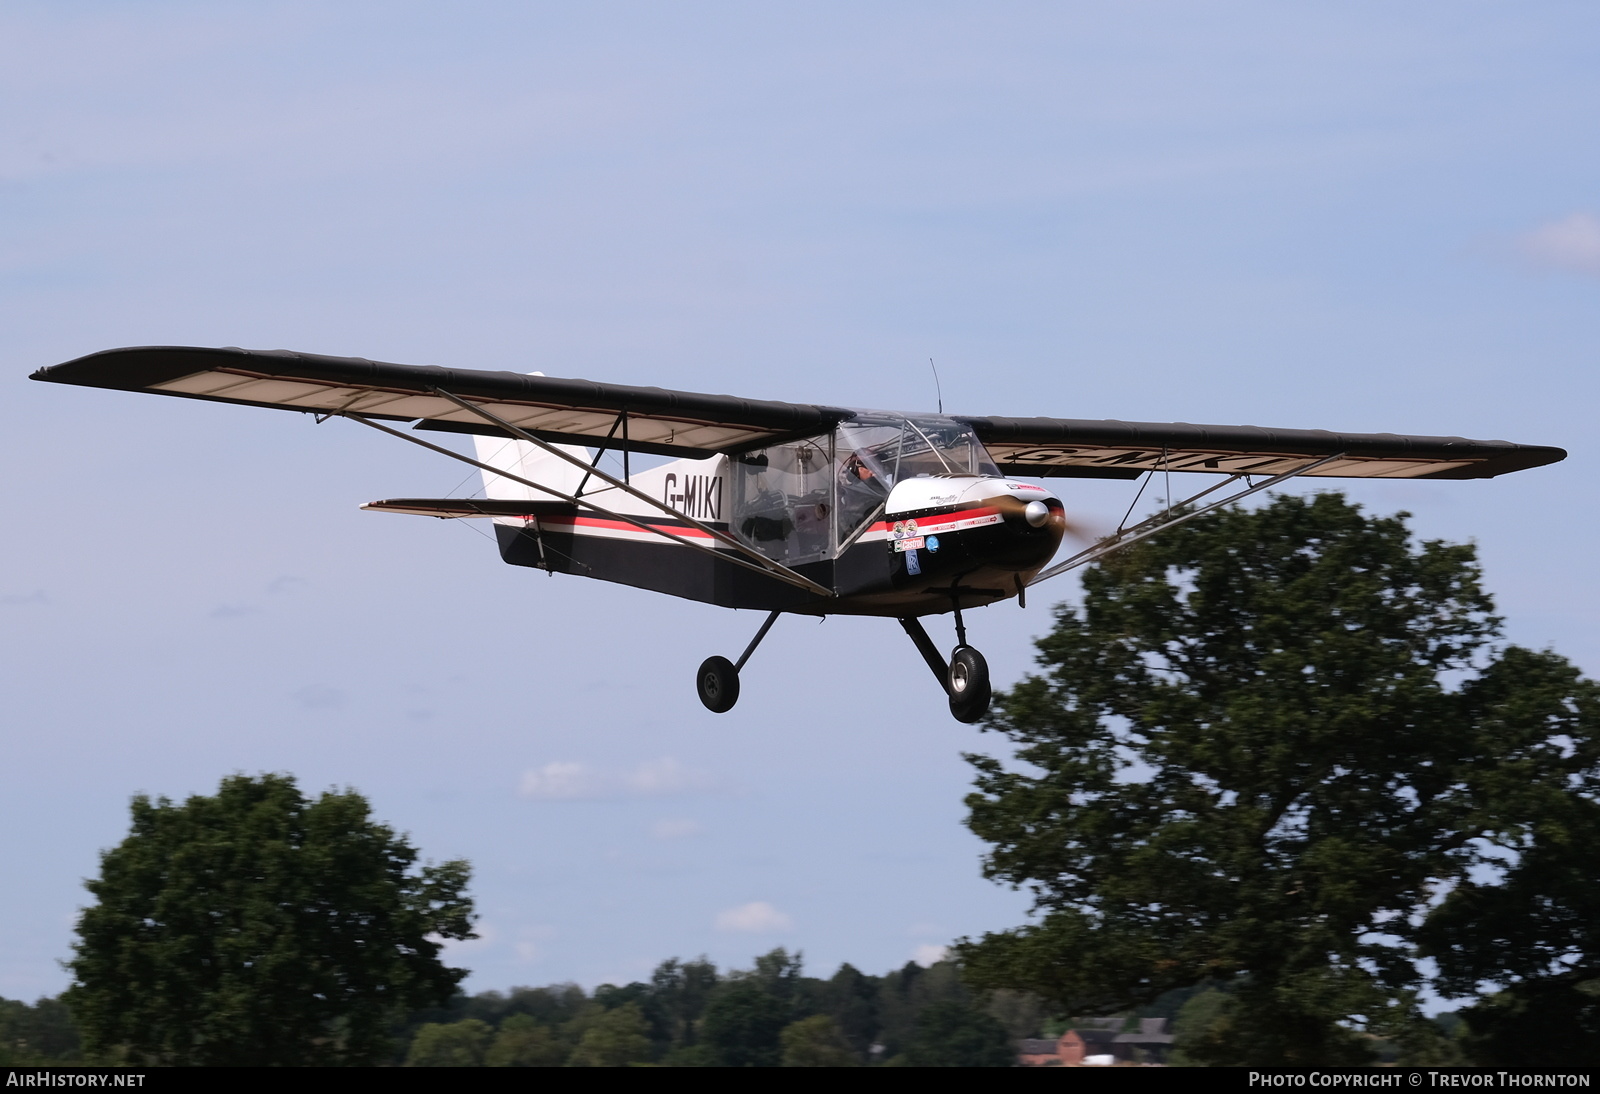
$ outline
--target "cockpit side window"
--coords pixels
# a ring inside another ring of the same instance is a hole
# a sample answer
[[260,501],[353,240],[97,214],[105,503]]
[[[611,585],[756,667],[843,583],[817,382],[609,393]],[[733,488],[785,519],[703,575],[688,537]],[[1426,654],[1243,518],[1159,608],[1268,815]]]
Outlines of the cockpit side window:
[[802,440],[732,457],[733,479],[733,529],[740,538],[771,559],[789,564],[819,560],[830,555],[833,504],[832,475],[832,438],[827,436]]
[[836,446],[838,457],[836,484],[838,492],[836,542],[842,544],[866,521],[880,511],[897,479],[905,422],[898,420],[859,418],[840,426]]

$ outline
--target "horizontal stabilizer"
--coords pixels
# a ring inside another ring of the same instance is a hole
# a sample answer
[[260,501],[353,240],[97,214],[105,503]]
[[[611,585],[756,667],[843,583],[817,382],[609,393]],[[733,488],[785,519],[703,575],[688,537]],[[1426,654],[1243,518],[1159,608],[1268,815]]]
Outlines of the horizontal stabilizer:
[[533,502],[521,500],[400,498],[375,501],[360,506],[364,510],[431,516],[441,518],[486,517],[515,517],[549,516],[574,512],[574,506],[558,502]]

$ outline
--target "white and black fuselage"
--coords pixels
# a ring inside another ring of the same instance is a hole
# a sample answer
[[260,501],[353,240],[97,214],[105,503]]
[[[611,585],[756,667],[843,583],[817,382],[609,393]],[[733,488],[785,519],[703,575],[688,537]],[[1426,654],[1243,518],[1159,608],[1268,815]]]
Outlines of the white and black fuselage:
[[[490,498],[528,501],[528,513],[495,517],[498,544],[507,563],[611,581],[723,606],[819,615],[840,614],[911,617],[982,605],[1016,595],[1058,549],[1064,526],[1062,505],[1049,489],[1001,476],[968,428],[954,420],[878,414],[831,432],[737,455],[675,461],[627,476],[629,485],[689,519],[678,519],[521,442],[479,437],[478,459],[579,499],[579,504],[558,501],[523,484],[485,473]],[[833,594],[825,596],[735,563],[739,555],[695,524],[726,534]],[[712,548],[714,553],[694,550],[630,521]],[[600,515],[583,502],[631,519]]]

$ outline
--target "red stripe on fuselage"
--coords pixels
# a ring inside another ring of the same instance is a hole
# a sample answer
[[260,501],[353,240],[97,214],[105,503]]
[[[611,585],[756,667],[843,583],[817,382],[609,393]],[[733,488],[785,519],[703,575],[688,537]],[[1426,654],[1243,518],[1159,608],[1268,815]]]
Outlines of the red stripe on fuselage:
[[[549,516],[537,518],[542,526],[570,526],[577,535],[584,529],[609,530],[647,534],[647,530],[631,523],[601,517],[581,516]],[[969,509],[949,512],[926,512],[918,517],[900,518],[899,522],[909,519],[924,522],[942,524],[997,515],[999,511],[995,506],[982,506]],[[682,524],[653,522],[646,520],[644,524],[651,530],[661,530],[686,538],[714,542],[714,538],[699,529]],[[867,531],[891,533],[896,520],[880,520]]]
[[892,532],[894,523],[902,523],[907,520],[916,520],[919,524],[925,521],[943,523],[985,517],[998,514],[999,508],[992,506],[982,506],[966,510],[946,512],[933,511],[924,513],[920,516],[902,517],[896,520],[885,520],[877,523],[868,531],[883,531]]
[[642,520],[643,527],[627,522],[600,517],[578,516],[538,517],[539,523],[544,526],[568,525],[574,528],[575,534],[579,529],[612,530],[647,534],[651,531],[664,531],[680,537],[713,542],[713,537],[700,529],[680,524],[660,523]]

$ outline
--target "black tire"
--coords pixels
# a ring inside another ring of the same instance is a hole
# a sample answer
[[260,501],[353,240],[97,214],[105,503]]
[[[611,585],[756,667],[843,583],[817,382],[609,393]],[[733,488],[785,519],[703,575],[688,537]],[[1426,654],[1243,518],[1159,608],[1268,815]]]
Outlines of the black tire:
[[947,688],[951,713],[958,721],[968,724],[976,723],[987,713],[992,695],[987,664],[981,653],[971,646],[961,646],[953,652],[947,677]]
[[731,709],[738,700],[740,688],[738,671],[732,662],[721,656],[712,656],[704,661],[697,671],[696,684],[700,700],[707,709],[715,713],[724,713]]

